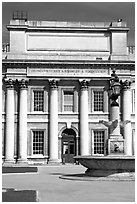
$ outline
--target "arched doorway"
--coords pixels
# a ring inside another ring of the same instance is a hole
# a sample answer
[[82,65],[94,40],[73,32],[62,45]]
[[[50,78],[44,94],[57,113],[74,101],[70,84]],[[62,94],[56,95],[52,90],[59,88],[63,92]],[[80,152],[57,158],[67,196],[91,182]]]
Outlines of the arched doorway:
[[73,158],[76,154],[76,134],[74,130],[72,129],[67,129],[69,128],[65,129],[62,133],[62,162],[65,163],[74,163],[74,159]]

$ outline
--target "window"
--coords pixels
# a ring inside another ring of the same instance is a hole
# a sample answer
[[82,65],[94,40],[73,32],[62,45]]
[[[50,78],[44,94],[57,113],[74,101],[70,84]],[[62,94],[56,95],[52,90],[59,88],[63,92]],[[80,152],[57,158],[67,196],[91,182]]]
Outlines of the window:
[[104,131],[98,130],[100,131],[97,130],[95,131],[94,132],[94,154],[104,154],[104,135],[105,137]]
[[94,99],[93,106],[93,110],[96,111],[103,111],[104,103],[104,95],[103,91],[94,91],[93,94]]
[[34,90],[34,101],[33,99],[34,103],[34,111],[44,111],[44,91],[40,90]]
[[68,141],[64,141],[63,144],[63,154],[68,154]]
[[70,141],[70,154],[75,154],[75,145],[74,141]]
[[42,154],[43,156],[44,152],[44,131],[33,131],[33,154]]
[[73,112],[74,110],[74,92],[70,91],[64,91],[64,104],[63,105],[64,109],[63,107],[64,111],[68,111]]

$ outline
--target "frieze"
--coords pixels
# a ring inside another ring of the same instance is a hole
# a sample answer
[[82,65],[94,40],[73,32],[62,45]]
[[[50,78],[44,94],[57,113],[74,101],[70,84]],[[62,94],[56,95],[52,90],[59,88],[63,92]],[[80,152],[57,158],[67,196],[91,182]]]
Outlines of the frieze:
[[105,75],[109,75],[109,70],[107,69],[98,69],[100,68],[96,69],[95,68],[93,69],[80,69],[82,68],[77,69],[69,68],[65,69],[61,68],[27,68],[27,76],[67,76],[65,77],[74,76],[72,77],[83,76],[88,77],[92,76]]

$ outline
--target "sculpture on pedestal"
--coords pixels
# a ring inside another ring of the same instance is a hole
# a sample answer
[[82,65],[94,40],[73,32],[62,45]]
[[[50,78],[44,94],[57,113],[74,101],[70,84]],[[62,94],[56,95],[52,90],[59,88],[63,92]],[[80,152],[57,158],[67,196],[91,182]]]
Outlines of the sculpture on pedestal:
[[[110,117],[110,121],[108,121],[100,120],[99,123],[104,125],[109,128],[109,132],[108,147],[108,155],[104,156],[100,155],[86,156],[76,156],[75,159],[80,163],[87,168],[88,168],[85,173],[89,176],[102,177],[123,177],[123,175],[126,175],[130,177],[135,171],[135,159],[133,156],[129,156],[125,155],[125,136],[123,139],[123,137],[120,133],[120,127],[125,128],[125,126],[132,122],[129,120],[120,121],[119,115],[120,115],[119,109],[119,105],[117,101],[118,98],[120,94],[122,84],[119,81],[119,79],[115,72],[115,70],[114,69],[112,75],[111,73],[110,83],[110,87],[108,91],[109,95],[109,99],[111,100],[110,108],[111,107]],[[130,84],[126,83],[128,87],[128,85]]]

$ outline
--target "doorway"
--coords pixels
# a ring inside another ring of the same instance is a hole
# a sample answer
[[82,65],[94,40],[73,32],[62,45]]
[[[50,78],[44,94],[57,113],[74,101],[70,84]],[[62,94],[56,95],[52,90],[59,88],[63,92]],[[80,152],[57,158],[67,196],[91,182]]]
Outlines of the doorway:
[[76,154],[76,134],[74,130],[72,129],[65,129],[62,133],[62,162],[65,163],[74,163],[75,160],[73,158]]

